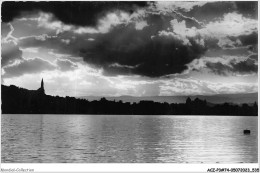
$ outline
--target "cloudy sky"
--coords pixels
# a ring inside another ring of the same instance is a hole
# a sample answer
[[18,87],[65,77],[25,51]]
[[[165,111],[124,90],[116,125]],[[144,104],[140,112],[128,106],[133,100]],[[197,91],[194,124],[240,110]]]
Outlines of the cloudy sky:
[[198,94],[207,95],[229,93],[248,93],[257,92],[258,52],[257,39],[258,35],[257,2],[202,2],[198,1],[192,2],[159,2],[2,2],[1,44],[2,48],[1,70],[2,84],[9,85],[13,84],[28,89],[37,89],[40,85],[41,78],[44,78],[46,93],[50,95],[71,96],[119,96],[123,95],[144,96],[193,95]]

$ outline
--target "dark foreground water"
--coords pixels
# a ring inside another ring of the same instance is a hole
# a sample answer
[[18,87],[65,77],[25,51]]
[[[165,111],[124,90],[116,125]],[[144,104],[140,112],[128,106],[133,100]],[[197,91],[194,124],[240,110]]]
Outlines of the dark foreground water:
[[[238,163],[242,162],[245,163],[258,162],[257,157],[258,150],[257,139],[258,134],[257,127],[257,117],[229,116],[146,116],[132,115],[128,116],[112,115],[2,115],[2,136],[1,140],[2,162],[10,162],[14,163],[29,162],[47,163],[74,162],[84,163],[97,162],[101,163],[114,162],[134,162],[145,163],[149,162],[196,163]],[[251,129],[251,135],[243,135],[243,129]]]

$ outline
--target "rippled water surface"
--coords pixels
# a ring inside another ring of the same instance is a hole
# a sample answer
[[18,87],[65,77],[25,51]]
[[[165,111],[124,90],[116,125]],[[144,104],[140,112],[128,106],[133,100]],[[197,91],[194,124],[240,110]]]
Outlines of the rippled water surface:
[[[149,116],[129,115],[125,116],[115,115],[2,115],[1,119],[2,123],[2,134],[1,139],[2,149],[2,162],[9,162],[22,163],[27,162],[50,163],[73,162],[84,163],[97,162],[101,163],[114,162],[133,162],[146,163],[150,162],[195,163],[241,163],[257,162],[257,152],[258,154],[257,139],[258,134],[257,127],[257,117],[229,116]],[[243,129],[251,129],[251,135],[243,135]]]

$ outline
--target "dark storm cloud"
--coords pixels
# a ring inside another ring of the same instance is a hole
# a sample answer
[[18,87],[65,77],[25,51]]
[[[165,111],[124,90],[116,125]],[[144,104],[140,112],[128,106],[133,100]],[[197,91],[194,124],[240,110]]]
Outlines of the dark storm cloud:
[[253,60],[258,61],[258,55],[257,54],[253,54],[248,57]]
[[245,35],[241,35],[236,37],[232,36],[228,37],[230,40],[234,41],[239,40],[241,43],[241,47],[243,47],[247,46],[249,51],[255,52],[255,53],[257,52],[258,38],[258,33],[256,32],[252,32],[251,34]]
[[183,14],[187,16],[196,18],[198,20],[206,23],[211,22],[215,20],[217,20],[223,16],[223,14],[234,12],[237,12],[244,15],[246,17],[257,19],[258,2],[256,1],[239,1],[235,2],[229,1],[222,1],[220,2],[208,3],[200,7],[201,6],[195,6],[189,11],[188,12],[182,11]]
[[14,65],[5,67],[4,70],[5,73],[1,76],[4,78],[16,77],[21,76],[25,74],[32,74],[41,72],[47,70],[55,70],[56,67],[52,64],[47,61],[43,60],[39,58],[35,58],[33,59],[24,59],[18,63]]
[[66,24],[70,24],[80,26],[96,26],[98,18],[102,17],[107,12],[115,10],[121,10],[125,11],[132,14],[134,10],[139,7],[146,7],[149,3],[144,1],[140,1],[136,2],[132,1],[127,2],[115,2],[117,1],[109,2],[97,2],[99,1],[79,2],[81,1],[75,2],[70,1],[62,2],[14,2],[6,1],[2,3],[2,22],[8,22],[12,21],[16,17],[20,17],[28,12],[37,11],[49,12],[53,14],[59,20]]
[[206,65],[206,67],[212,71],[214,73],[220,75],[227,75],[227,71],[228,72],[232,71],[232,68],[231,67],[220,62],[215,63],[211,62],[207,62]]
[[257,14],[258,10],[258,1],[237,1],[235,2],[234,2],[236,6],[236,10],[240,13],[244,15],[246,17],[248,17],[256,19],[258,18]]
[[227,64],[225,64],[221,62],[215,62],[217,63],[211,62],[207,62],[206,64],[207,68],[211,70],[212,72],[217,74],[220,75],[228,75],[229,73],[238,74],[248,74],[257,73],[258,71],[257,59],[256,58],[257,55],[251,55],[245,60],[237,62],[233,61],[231,61]]
[[254,32],[248,35],[242,35],[237,38],[241,41],[242,45],[246,46],[251,45],[257,45],[258,43],[258,33]]
[[[237,49],[236,44],[234,49],[223,50],[221,46],[218,45],[221,38],[214,34],[216,26],[229,26],[222,20],[224,13],[235,11],[239,11],[240,6],[233,2],[223,2],[209,3],[200,7],[193,7],[192,10],[186,13],[180,13],[175,11],[167,12],[149,8],[143,8],[144,14],[137,10],[140,7],[147,6],[148,2],[41,2],[16,2],[9,3],[3,2],[3,21],[9,21],[18,16],[23,15],[27,12],[37,13],[39,10],[52,13],[54,16],[51,21],[45,20],[45,26],[50,30],[58,31],[57,27],[67,27],[67,29],[59,32],[56,36],[51,36],[45,35],[20,38],[18,43],[22,48],[31,47],[43,47],[49,49],[53,49],[55,53],[62,53],[77,57],[83,58],[86,63],[98,68],[102,68],[105,75],[132,74],[153,77],[160,77],[165,75],[182,73],[186,69],[188,64],[206,54],[217,57],[223,54],[228,55],[237,54],[238,52],[247,53],[247,48]],[[255,38],[256,32],[249,35],[243,35],[229,38],[233,41],[240,40],[242,44],[241,47],[247,45],[257,44]],[[217,72],[218,70],[229,71],[235,71],[236,68],[241,70],[247,68],[240,64],[229,67],[224,65],[211,63],[207,66]],[[207,25],[203,24],[199,21],[208,20],[214,19],[218,20],[214,26],[214,20],[211,27],[213,34],[207,33]],[[66,71],[67,68],[74,67],[72,64],[57,61],[57,65],[65,65],[61,70]],[[137,28],[136,25],[139,22],[146,22],[145,27]],[[192,15],[188,16],[182,14],[192,14],[197,15],[200,20],[194,19]],[[123,11],[127,12],[122,20],[119,18]],[[99,28],[106,27],[105,32],[100,32]],[[227,37],[232,31],[221,34]],[[243,9],[243,13],[248,13],[251,11]],[[129,14],[134,14],[139,17],[135,18]],[[80,30],[86,30],[83,32],[74,32]],[[73,27],[77,25],[86,27]],[[93,28],[98,30],[90,32]],[[232,15],[236,16],[237,12]],[[114,11],[119,9],[122,11]]]
[[[193,38],[190,38],[191,45],[185,45],[182,40],[179,40],[173,37],[163,37],[159,36],[157,30],[153,30],[159,26],[145,27],[142,31],[138,31],[132,28],[121,27],[119,26],[109,33],[102,35],[102,37],[95,39],[97,40],[94,47],[90,49],[86,49],[82,48],[80,51],[80,55],[87,63],[95,65],[104,69],[106,74],[110,75],[119,74],[137,74],[152,77],[156,77],[183,72],[187,68],[186,65],[196,58],[198,58],[205,52],[205,48],[194,41]],[[118,66],[112,66],[117,62]]]
[[250,53],[248,53],[249,48],[247,47],[242,47],[240,48],[224,49],[217,48],[217,49],[210,50],[205,53],[204,56],[209,57],[218,57],[223,55],[228,56],[235,56],[239,55],[242,56],[246,56]]
[[233,68],[233,72],[238,72],[242,74],[255,73],[257,73],[258,69],[258,65],[254,63],[256,62],[255,61],[249,58],[247,60],[238,62],[239,63],[231,63],[231,64]]
[[[235,48],[230,49],[222,50],[226,55],[230,54],[231,56],[232,52],[236,54],[236,53],[243,54],[243,49],[245,54],[247,51],[257,53],[258,43],[258,34],[257,32],[253,32],[251,33],[247,35],[240,35],[235,37],[233,36],[228,36],[227,38],[231,40],[232,42],[237,43],[235,42],[239,41],[240,45],[235,45],[234,43]],[[242,52],[237,52],[240,51]]]
[[183,12],[183,14],[185,14],[187,16],[193,17],[200,21],[202,21],[208,23],[209,21],[213,21],[213,19],[216,19],[223,16],[223,14],[230,12],[230,9],[234,9],[235,5],[233,2],[227,2],[221,1],[223,2],[208,3],[201,7],[197,6],[193,7],[189,12]]
[[[82,57],[85,62],[98,68],[102,68],[105,75],[134,74],[152,77],[158,77],[170,74],[180,73],[187,69],[186,65],[196,58],[198,58],[207,50],[201,45],[194,40],[198,38],[187,38],[174,33],[174,37],[168,36],[159,36],[160,31],[165,30],[171,26],[170,21],[174,19],[172,16],[164,16],[160,14],[151,14],[142,20],[147,20],[148,26],[143,28],[142,30],[137,30],[134,22],[127,25],[121,24],[114,26],[110,32],[102,34],[85,34],[75,39],[70,39],[69,43],[65,44],[60,41],[63,38],[68,38],[73,35],[69,32],[65,32],[59,35],[60,38],[44,36],[33,36],[20,39],[19,44],[22,48],[31,47],[35,47],[39,46],[57,50],[61,53],[66,53],[75,56]],[[195,27],[199,24],[194,21],[192,26],[191,19],[187,20],[183,16],[178,16],[179,21],[187,21],[190,27]],[[185,39],[189,42],[189,45],[183,43]],[[179,23],[175,23],[174,27],[178,27]],[[93,38],[93,40],[89,42],[89,38]]]

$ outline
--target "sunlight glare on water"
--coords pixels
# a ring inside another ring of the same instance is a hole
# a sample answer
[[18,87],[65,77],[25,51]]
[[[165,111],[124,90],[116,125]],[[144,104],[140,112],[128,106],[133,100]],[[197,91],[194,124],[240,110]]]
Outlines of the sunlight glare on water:
[[[7,163],[29,163],[33,162],[42,163],[62,163],[66,162],[71,163],[104,163],[111,162],[118,163],[122,162],[133,163],[133,162],[144,163],[169,162],[174,163],[232,163],[258,163],[257,156],[258,151],[257,138],[258,134],[257,127],[257,117],[231,116],[170,116],[110,115],[2,115],[2,134],[1,138],[2,150],[2,154],[1,161]],[[243,129],[251,129],[251,135],[243,135]]]

